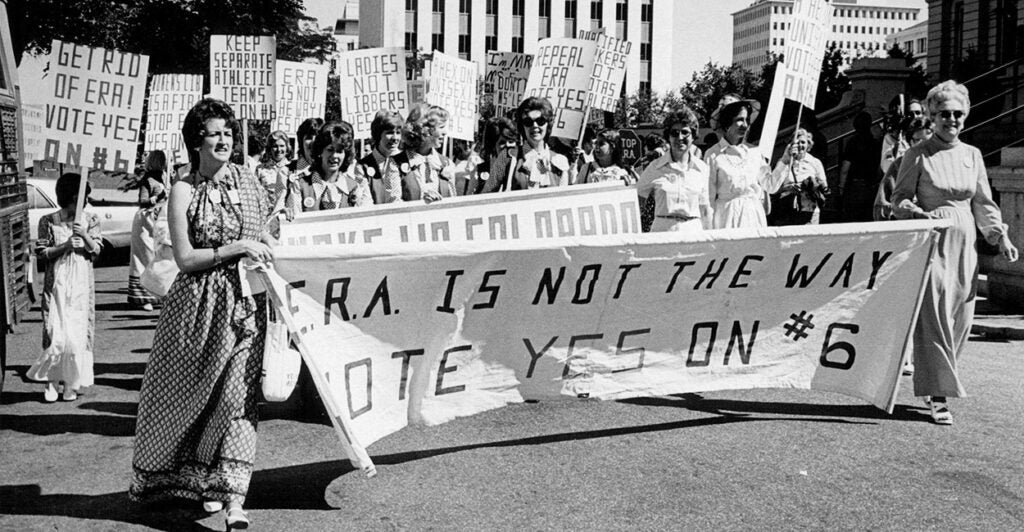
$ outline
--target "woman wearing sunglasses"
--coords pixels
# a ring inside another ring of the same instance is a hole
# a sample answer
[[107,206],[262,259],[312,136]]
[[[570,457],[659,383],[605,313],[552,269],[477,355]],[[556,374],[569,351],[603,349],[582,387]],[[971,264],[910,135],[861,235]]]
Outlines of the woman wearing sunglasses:
[[978,257],[975,248],[975,226],[1011,263],[1018,259],[1018,250],[1010,240],[998,206],[994,203],[982,155],[978,149],[958,141],[971,106],[967,87],[947,80],[931,89],[925,102],[935,126],[933,136],[908,149],[900,165],[892,200],[896,218],[949,219],[954,224],[941,234],[926,282],[920,313],[913,336],[914,396],[924,397],[935,423],[949,426],[954,421],[946,403],[946,397],[961,397],[966,394],[957,374],[957,360],[966,343],[974,313],[974,299]]
[[554,112],[549,100],[541,97],[529,97],[522,102],[516,112],[517,126],[523,141],[522,151],[516,171],[512,175],[511,190],[549,187],[554,186],[566,186],[572,182],[572,166],[567,157],[551,150],[548,144]]
[[688,107],[684,107],[667,115],[663,123],[663,136],[669,146],[668,152],[650,163],[639,178],[637,190],[642,210],[642,223],[652,231],[699,231],[705,228],[711,228],[712,216],[708,192],[708,167],[691,149],[695,135],[699,128],[697,115]]

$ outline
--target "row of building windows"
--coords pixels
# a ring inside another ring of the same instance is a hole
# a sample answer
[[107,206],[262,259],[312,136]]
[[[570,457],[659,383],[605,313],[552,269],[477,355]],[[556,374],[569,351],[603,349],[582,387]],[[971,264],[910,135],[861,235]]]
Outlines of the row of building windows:
[[852,18],[865,18],[891,20],[917,20],[919,14],[915,11],[896,11],[882,10],[860,9],[835,9],[833,15],[834,16]]
[[832,32],[835,33],[871,34],[886,35],[900,31],[895,28],[863,26],[832,25]]

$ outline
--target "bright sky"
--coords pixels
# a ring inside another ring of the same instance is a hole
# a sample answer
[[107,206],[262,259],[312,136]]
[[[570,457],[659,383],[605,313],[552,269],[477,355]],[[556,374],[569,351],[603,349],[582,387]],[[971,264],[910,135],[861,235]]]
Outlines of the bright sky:
[[[730,64],[732,45],[732,19],[731,14],[751,4],[753,0],[673,0],[675,4],[675,39],[673,45],[675,49],[678,64],[672,66],[675,73],[675,86],[679,86],[690,80],[692,73],[700,68],[710,60],[720,64]],[[321,27],[333,26],[345,3],[345,0],[304,0],[307,15],[318,19]]]

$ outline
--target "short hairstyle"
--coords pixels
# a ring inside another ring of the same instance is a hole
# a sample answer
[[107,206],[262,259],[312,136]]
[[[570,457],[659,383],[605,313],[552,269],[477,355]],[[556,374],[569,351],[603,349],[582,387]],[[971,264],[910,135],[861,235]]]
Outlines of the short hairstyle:
[[[74,205],[78,192],[82,177],[80,173],[71,173],[69,172],[61,175],[58,179],[55,186],[55,193],[58,205],[63,208]],[[91,187],[87,180],[86,185],[86,199],[91,191]]]
[[471,143],[468,141],[460,139],[453,139],[452,144],[452,159],[456,162],[467,160],[469,160],[472,154],[472,150]]
[[611,160],[614,165],[622,167],[625,167],[623,160],[623,151],[621,137],[619,131],[614,129],[607,129],[596,135],[595,142],[600,141],[608,143],[611,147]]
[[296,133],[297,146],[301,147],[304,139],[308,137],[315,136],[323,126],[325,122],[320,118],[306,118],[298,127]]
[[853,118],[853,126],[855,131],[860,132],[869,132],[872,124],[871,115],[866,111],[861,111]]
[[429,106],[425,104],[417,104],[410,110],[409,115],[403,129],[403,144],[405,149],[417,151],[421,148],[426,135],[425,128],[437,128],[447,123],[449,116],[448,112],[439,106]]
[[293,150],[287,134],[283,131],[277,130],[268,134],[265,143],[265,149],[262,157],[261,158],[261,162],[272,162],[271,148],[276,142],[280,140],[284,142],[287,149],[285,158],[290,161],[293,157]]
[[529,112],[536,111],[540,111],[542,117],[546,119],[548,126],[546,129],[545,142],[549,141],[553,127],[554,110],[548,99],[541,97],[531,96],[522,101],[516,111],[516,124],[519,135],[525,138],[526,136],[523,120]]
[[203,98],[190,109],[183,120],[182,131],[183,140],[187,150],[193,171],[197,170],[199,165],[198,149],[201,145],[206,133],[205,126],[208,121],[214,119],[223,119],[227,127],[231,129],[233,138],[233,149],[239,145],[234,139],[241,139],[240,125],[230,105],[221,100],[213,98]]
[[154,150],[149,152],[146,158],[144,166],[144,173],[162,173],[167,171],[167,158],[165,153],[161,150]]
[[933,114],[935,108],[942,103],[949,101],[959,101],[964,107],[965,114],[969,114],[970,108],[970,102],[969,93],[967,87],[952,80],[948,80],[940,83],[928,91],[926,99],[926,111],[929,115]]
[[345,173],[354,161],[354,135],[352,126],[348,123],[343,121],[332,121],[321,128],[314,139],[310,149],[312,157],[311,168],[322,176],[326,176],[322,163],[321,155],[328,145],[338,144],[345,157],[340,170]]
[[663,137],[668,138],[670,130],[676,125],[680,125],[691,128],[695,139],[699,128],[699,124],[697,115],[690,107],[683,105],[682,107],[667,114],[663,121]]
[[380,142],[381,138],[386,131],[403,128],[404,121],[399,113],[385,110],[381,110],[376,113],[370,125],[372,143],[375,148]]
[[801,137],[806,139],[808,141],[808,145],[807,149],[809,152],[814,145],[814,139],[812,134],[806,129],[802,128],[798,128],[794,133],[794,137],[793,140],[794,142]]
[[663,138],[656,136],[658,135],[650,134],[645,137],[643,142],[645,150],[655,150],[663,146]]
[[489,156],[493,156],[497,154],[497,145],[502,140],[518,142],[517,128],[510,119],[503,117],[493,117],[485,123],[483,134],[483,146],[481,156],[486,160]]

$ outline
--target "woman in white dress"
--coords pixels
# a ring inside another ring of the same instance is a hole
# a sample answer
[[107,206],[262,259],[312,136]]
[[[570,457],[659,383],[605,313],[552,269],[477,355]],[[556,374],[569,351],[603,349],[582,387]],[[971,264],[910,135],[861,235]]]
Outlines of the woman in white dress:
[[725,130],[725,135],[709,154],[707,162],[709,167],[709,197],[714,213],[713,228],[765,227],[768,198],[764,185],[771,172],[769,165],[756,147],[745,144],[744,139],[749,128],[754,107],[748,99],[726,104],[719,114],[721,123]]

